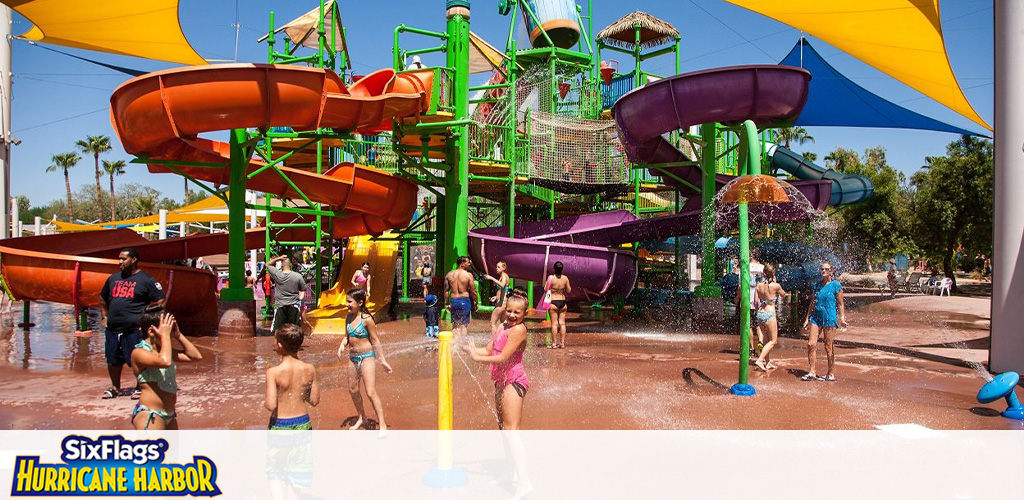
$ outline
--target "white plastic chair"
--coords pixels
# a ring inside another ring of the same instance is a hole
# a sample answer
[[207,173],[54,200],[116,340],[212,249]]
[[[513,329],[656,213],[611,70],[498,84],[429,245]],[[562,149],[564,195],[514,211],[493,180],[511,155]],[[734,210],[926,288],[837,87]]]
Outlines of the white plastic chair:
[[942,279],[939,290],[939,295],[942,296],[944,291],[947,296],[951,296],[951,290],[953,282],[952,279],[947,277]]

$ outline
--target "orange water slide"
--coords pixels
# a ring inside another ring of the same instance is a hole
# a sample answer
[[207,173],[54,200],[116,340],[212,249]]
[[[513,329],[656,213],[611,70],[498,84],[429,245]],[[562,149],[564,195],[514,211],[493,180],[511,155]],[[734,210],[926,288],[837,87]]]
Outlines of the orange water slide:
[[[393,118],[415,115],[428,110],[433,70],[397,74],[392,70],[378,70],[347,88],[335,73],[324,69],[279,65],[231,64],[180,68],[156,72],[133,79],[116,88],[111,98],[112,123],[126,151],[150,159],[225,164],[224,168],[190,166],[176,167],[193,177],[220,185],[229,183],[229,144],[200,138],[199,134],[220,130],[246,128],[290,127],[296,130],[332,129],[369,133],[390,129]],[[312,201],[326,204],[348,215],[334,219],[334,237],[379,233],[408,225],[415,210],[417,186],[410,181],[372,168],[345,162],[335,166],[322,175],[300,169],[280,167],[281,172]],[[275,169],[264,169],[247,181],[247,188],[290,198],[301,197]],[[149,165],[150,172],[171,172],[167,167],[154,162]],[[250,161],[249,172],[254,173],[265,165],[260,161]]]
[[[120,269],[115,255],[124,247],[134,247],[140,250],[140,256],[163,254],[181,243],[170,244],[174,240],[148,241],[127,228],[106,231],[17,238],[0,241],[0,274],[7,292],[17,300],[45,301],[70,304],[76,307],[96,307],[100,305],[99,293],[108,277]],[[211,272],[193,268],[141,262],[139,267],[155,278],[162,286],[167,298],[166,307],[176,315],[183,331],[190,335],[210,334],[215,331],[218,319],[215,293],[217,277]],[[201,251],[213,241],[226,249],[227,241],[225,236],[222,243],[207,239],[193,250]],[[104,258],[87,256],[99,252]]]
[[[391,128],[391,119],[418,114],[426,109],[433,76],[432,70],[397,75],[392,70],[380,70],[347,89],[334,72],[314,68],[266,65],[236,64],[170,69],[135,78],[117,88],[111,98],[111,117],[116,132],[127,152],[155,160],[218,163],[224,168],[187,166],[180,169],[195,178],[218,184],[228,184],[228,144],[197,137],[201,133],[237,128],[291,127],[298,130],[329,128],[367,133]],[[168,310],[175,312],[186,334],[212,333],[217,326],[216,277],[211,273],[191,268],[149,263],[222,253],[227,249],[227,235],[203,235],[150,242],[127,229],[4,240],[0,245],[0,275],[9,294],[20,300],[41,300],[90,307],[99,306],[99,292],[108,276],[119,270],[116,257],[121,248],[132,245],[140,250],[141,268],[156,278],[166,290]],[[334,219],[333,233],[337,237],[377,233],[407,225],[415,211],[416,185],[409,181],[365,166],[342,162],[322,175],[282,166],[280,170],[313,201],[326,204],[348,215]],[[273,169],[266,169],[247,181],[247,188],[287,197],[299,197],[292,187]],[[246,247],[262,246],[263,234],[261,229],[247,232]],[[171,172],[167,167],[154,163],[149,166],[150,172]],[[264,166],[263,162],[250,161],[250,173]]]

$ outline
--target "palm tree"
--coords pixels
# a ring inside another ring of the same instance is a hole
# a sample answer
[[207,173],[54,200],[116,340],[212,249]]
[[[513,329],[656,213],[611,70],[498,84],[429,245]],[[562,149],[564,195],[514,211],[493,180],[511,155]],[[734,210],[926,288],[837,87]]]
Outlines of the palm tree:
[[122,160],[111,161],[103,160],[103,165],[104,171],[109,175],[110,193],[110,221],[116,220],[116,213],[115,209],[116,205],[115,200],[114,177],[117,175],[123,175],[125,172],[126,161]]
[[100,182],[101,175],[99,158],[100,154],[111,150],[110,137],[101,135],[96,136],[87,136],[85,140],[80,140],[76,141],[76,145],[84,154],[93,154],[95,161],[95,176],[97,200],[98,209],[101,215],[104,211],[102,205],[102,188]]
[[808,142],[814,142],[814,138],[802,127],[795,126],[791,127],[778,128],[777,132],[777,141],[782,143],[785,148],[790,149],[790,144],[802,145]]
[[63,171],[66,186],[68,210],[71,222],[75,220],[72,201],[72,192],[70,186],[69,175],[68,170],[76,165],[82,159],[76,152],[69,152],[51,156],[53,164],[46,168],[46,172],[51,172],[60,170]]
[[152,196],[140,196],[134,200],[135,206],[142,214],[142,216],[146,216],[153,215],[156,211],[157,200]]

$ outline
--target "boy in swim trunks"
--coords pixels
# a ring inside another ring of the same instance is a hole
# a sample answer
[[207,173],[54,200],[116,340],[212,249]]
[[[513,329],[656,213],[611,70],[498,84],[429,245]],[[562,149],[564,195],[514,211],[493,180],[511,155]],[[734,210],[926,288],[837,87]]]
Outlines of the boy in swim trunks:
[[473,276],[468,270],[471,265],[469,258],[461,255],[457,260],[457,268],[446,275],[446,290],[449,302],[448,308],[451,314],[453,331],[458,338],[466,334],[472,312],[477,308],[478,296]]
[[266,378],[265,406],[271,413],[269,430],[312,430],[306,405],[315,406],[320,402],[320,392],[313,365],[300,361],[297,355],[303,340],[303,333],[297,325],[286,323],[275,329],[276,351],[282,358],[281,364],[267,369]]

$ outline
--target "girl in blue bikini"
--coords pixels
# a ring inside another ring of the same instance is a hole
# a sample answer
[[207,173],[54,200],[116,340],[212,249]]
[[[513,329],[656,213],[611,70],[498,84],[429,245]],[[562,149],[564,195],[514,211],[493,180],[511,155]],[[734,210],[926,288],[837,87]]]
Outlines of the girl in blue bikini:
[[[134,346],[131,356],[131,365],[136,375],[141,392],[140,399],[133,409],[131,419],[133,427],[137,430],[178,430],[178,423],[175,412],[177,387],[176,380],[176,362],[194,362],[202,359],[201,352],[178,330],[174,317],[166,312],[159,306],[149,306],[140,318],[139,323],[140,329],[146,337]],[[172,344],[176,339],[184,349],[174,349]]]
[[777,367],[769,360],[769,354],[777,344],[778,338],[778,314],[782,301],[788,294],[775,279],[775,268],[770,264],[765,264],[763,274],[765,280],[755,286],[757,308],[756,321],[762,331],[767,342],[763,344],[760,355],[754,364],[762,370],[767,371]]
[[339,358],[344,359],[344,350],[349,347],[348,358],[354,367],[350,377],[350,393],[359,418],[349,429],[359,429],[365,421],[365,414],[362,395],[360,391],[360,382],[365,393],[371,402],[379,424],[379,437],[387,435],[387,429],[382,404],[375,387],[375,369],[378,362],[382,365],[386,373],[392,373],[392,368],[384,357],[374,320],[366,308],[367,293],[360,288],[347,291],[349,313],[346,318],[347,335],[343,339],[337,353]]

